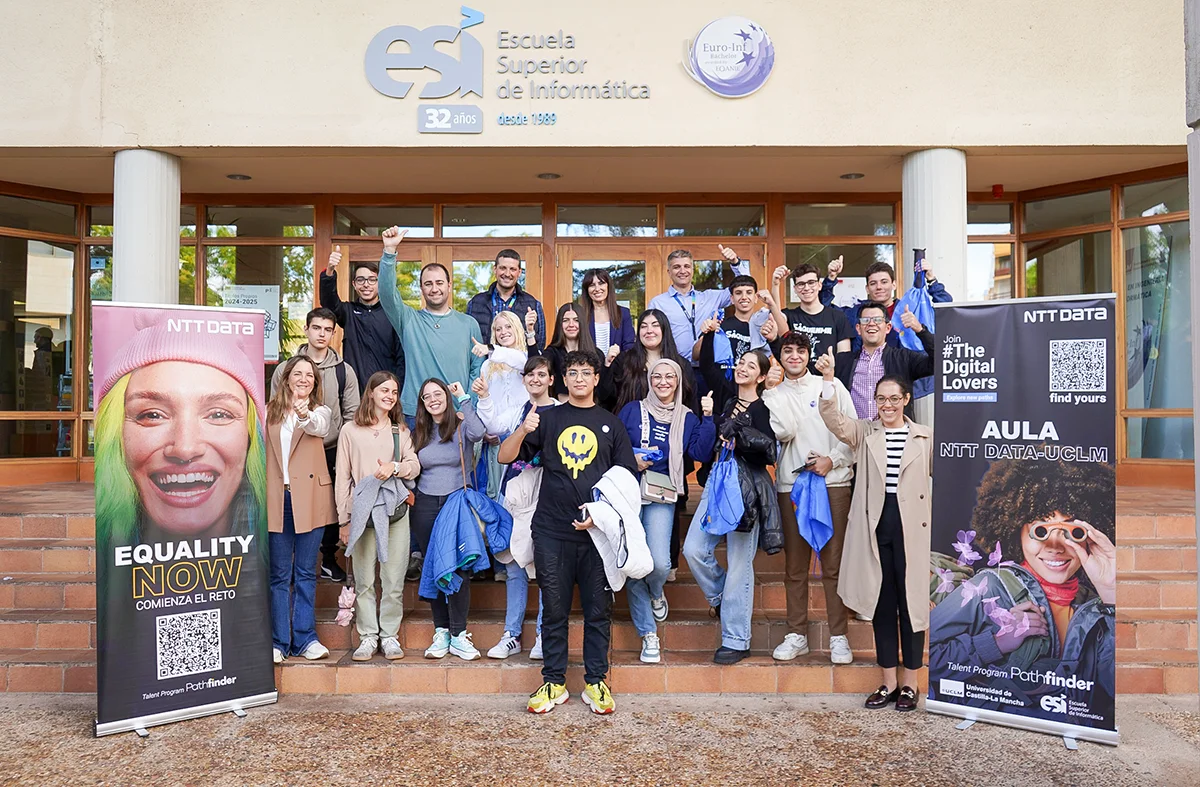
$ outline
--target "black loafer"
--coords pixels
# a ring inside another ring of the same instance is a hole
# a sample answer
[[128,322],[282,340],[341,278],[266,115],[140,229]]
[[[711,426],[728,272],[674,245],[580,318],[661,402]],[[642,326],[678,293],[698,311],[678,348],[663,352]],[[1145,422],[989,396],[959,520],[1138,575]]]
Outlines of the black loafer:
[[868,696],[865,702],[865,707],[869,709],[881,709],[894,702],[896,702],[900,694],[900,689],[889,691],[885,685],[881,685],[880,687]]
[[902,712],[910,712],[916,710],[918,705],[918,699],[916,691],[909,686],[905,686],[900,689],[898,697],[896,699],[896,710]]
[[713,662],[717,664],[728,665],[736,664],[750,655],[749,650],[738,650],[722,646],[714,654]]

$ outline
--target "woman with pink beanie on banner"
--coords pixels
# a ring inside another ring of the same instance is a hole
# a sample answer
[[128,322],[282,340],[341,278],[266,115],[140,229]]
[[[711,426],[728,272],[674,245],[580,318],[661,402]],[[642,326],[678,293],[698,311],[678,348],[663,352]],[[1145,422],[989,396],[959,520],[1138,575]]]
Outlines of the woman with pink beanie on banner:
[[315,597],[317,556],[325,524],[336,519],[333,482],[325,459],[323,438],[331,426],[331,410],[322,403],[321,382],[315,364],[305,356],[295,356],[284,363],[281,374],[284,384],[277,387],[267,407],[267,466],[271,609],[274,661],[279,664],[289,655],[301,655],[310,661],[327,657],[328,649],[318,641],[315,630]]

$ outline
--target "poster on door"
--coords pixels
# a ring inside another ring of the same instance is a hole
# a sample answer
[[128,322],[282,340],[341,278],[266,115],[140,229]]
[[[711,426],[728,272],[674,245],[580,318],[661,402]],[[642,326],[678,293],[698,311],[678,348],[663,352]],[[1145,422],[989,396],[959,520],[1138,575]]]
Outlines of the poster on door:
[[97,662],[97,737],[276,701],[269,611],[265,455],[264,444],[263,315],[261,311],[112,303],[93,304],[94,356]]
[[1115,721],[1116,564],[1115,531],[1115,299],[1111,296],[1081,296],[970,304],[937,304],[938,343],[932,535],[928,711],[1110,744],[1119,742]]
[[263,338],[264,342],[264,360],[268,362],[278,362],[280,357],[280,287],[276,285],[230,285],[225,288],[222,305],[227,308],[249,309],[261,311],[264,316]]

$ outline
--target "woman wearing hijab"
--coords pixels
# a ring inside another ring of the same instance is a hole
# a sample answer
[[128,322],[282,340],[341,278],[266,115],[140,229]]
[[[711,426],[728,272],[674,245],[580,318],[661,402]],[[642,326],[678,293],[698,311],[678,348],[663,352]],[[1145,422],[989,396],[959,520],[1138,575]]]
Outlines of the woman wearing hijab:
[[712,456],[716,435],[712,414],[713,402],[709,395],[702,399],[703,418],[697,417],[684,402],[683,372],[680,364],[668,358],[660,358],[649,363],[647,375],[648,393],[642,400],[628,403],[619,414],[633,444],[639,467],[643,498],[641,518],[654,561],[654,569],[648,576],[626,582],[631,617],[643,641],[640,661],[654,664],[661,660],[656,624],[667,620],[668,608],[663,589],[671,566],[670,544],[676,502],[686,488],[685,455],[700,463]]

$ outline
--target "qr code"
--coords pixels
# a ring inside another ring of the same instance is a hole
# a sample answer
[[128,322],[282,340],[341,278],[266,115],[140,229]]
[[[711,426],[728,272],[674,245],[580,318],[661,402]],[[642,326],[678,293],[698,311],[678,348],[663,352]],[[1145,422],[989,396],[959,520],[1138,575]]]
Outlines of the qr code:
[[1050,340],[1050,371],[1049,392],[1105,392],[1107,388],[1107,339],[1093,339]]
[[221,626],[220,609],[212,609],[195,612],[157,617],[156,623],[157,676],[159,680],[179,677],[222,669]]

